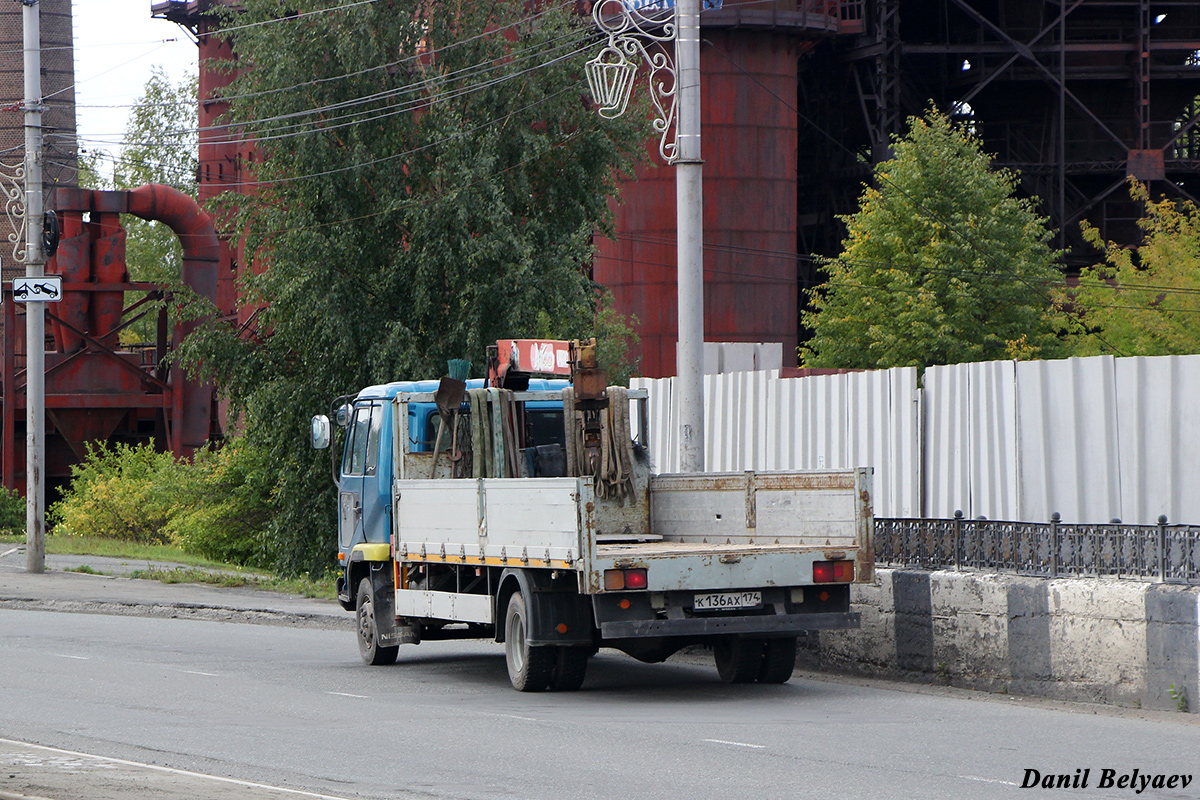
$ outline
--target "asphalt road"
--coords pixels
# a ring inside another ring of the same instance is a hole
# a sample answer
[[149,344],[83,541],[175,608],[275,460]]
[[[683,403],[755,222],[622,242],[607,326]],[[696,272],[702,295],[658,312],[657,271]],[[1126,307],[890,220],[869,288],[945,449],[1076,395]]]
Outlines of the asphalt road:
[[[1200,777],[1200,727],[1196,715],[1126,712],[890,684],[798,678],[783,686],[724,686],[709,663],[696,659],[647,666],[606,650],[592,661],[584,688],[578,693],[519,694],[508,685],[501,646],[484,642],[435,642],[405,647],[394,667],[368,668],[359,662],[352,634],[342,631],[198,621],[0,609],[0,737],[73,751],[68,756],[0,742],[0,798],[28,796],[75,798],[175,797],[148,781],[181,779],[178,773],[154,769],[133,794],[123,795],[99,779],[134,766],[85,760],[81,753],[337,797],[534,798],[898,798],[999,798],[1063,794],[1018,788],[1028,767],[1055,774],[1091,769],[1089,789],[1068,792],[1068,796],[1200,798],[1200,782],[1172,790],[1099,789],[1101,770]],[[288,796],[240,783],[196,781],[186,790],[193,799]]]

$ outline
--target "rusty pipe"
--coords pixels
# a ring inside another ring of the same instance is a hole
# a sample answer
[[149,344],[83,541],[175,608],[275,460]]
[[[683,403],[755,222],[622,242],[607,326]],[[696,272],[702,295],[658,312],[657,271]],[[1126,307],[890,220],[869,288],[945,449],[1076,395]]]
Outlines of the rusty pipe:
[[[220,246],[211,215],[204,211],[193,197],[171,187],[158,184],[148,184],[127,192],[127,212],[145,219],[163,222],[179,237],[183,251],[181,278],[183,283],[216,305]],[[170,381],[183,399],[183,420],[177,420],[178,434],[174,439],[176,454],[182,456],[207,443],[209,436],[213,388],[210,384],[189,379],[182,369],[172,370]],[[200,324],[201,320],[192,320],[176,325],[174,338],[176,346]]]

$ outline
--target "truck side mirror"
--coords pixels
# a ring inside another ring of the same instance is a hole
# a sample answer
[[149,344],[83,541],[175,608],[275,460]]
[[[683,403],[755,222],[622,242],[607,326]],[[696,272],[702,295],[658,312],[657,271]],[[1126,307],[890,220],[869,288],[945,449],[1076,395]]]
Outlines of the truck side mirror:
[[350,422],[352,411],[352,406],[348,404],[343,404],[336,409],[335,416],[335,420],[338,426],[342,428],[346,428]]
[[310,434],[312,448],[320,450],[326,449],[330,446],[331,438],[330,419],[324,415],[314,415],[311,420],[311,429]]

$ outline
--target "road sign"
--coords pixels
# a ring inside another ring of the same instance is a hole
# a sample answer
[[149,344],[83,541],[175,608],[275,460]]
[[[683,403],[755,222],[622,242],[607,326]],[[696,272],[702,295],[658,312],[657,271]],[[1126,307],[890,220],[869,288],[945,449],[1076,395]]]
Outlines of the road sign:
[[36,277],[14,278],[12,287],[14,301],[19,302],[59,302],[62,297],[62,276],[42,276]]

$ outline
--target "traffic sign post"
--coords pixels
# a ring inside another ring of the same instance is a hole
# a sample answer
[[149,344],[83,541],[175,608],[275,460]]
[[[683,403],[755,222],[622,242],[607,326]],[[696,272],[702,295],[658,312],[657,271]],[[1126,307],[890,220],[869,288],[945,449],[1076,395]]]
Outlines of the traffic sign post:
[[[26,280],[38,284],[44,280],[45,246],[40,223],[43,219],[42,142],[41,38],[39,0],[22,0],[23,8],[24,79],[25,153],[25,189],[24,218]],[[26,571],[33,573],[44,572],[45,494],[45,324],[44,305],[27,307],[26,320],[27,363],[26,368],[26,497],[27,504]],[[41,295],[41,290],[34,286],[33,291]]]

